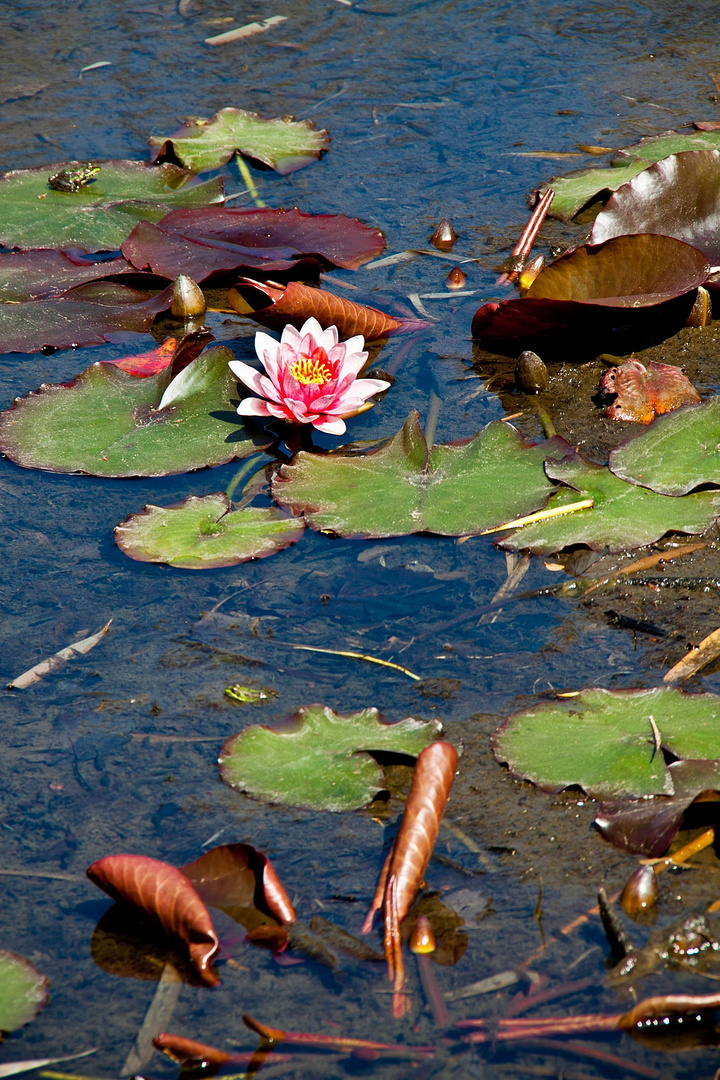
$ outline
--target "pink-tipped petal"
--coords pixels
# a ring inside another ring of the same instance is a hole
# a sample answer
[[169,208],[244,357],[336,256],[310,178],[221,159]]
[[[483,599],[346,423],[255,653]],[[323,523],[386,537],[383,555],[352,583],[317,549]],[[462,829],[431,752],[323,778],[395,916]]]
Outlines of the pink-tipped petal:
[[251,398],[249,397],[242,400],[237,408],[237,413],[242,416],[262,416],[266,417],[274,414],[270,412],[270,407],[267,401],[257,398]]
[[351,392],[353,396],[360,396],[364,399],[389,388],[391,384],[385,380],[375,379],[356,379],[351,387]]
[[[302,341],[309,335],[313,337],[316,342],[319,342],[323,334],[323,328],[315,317],[309,317],[300,329],[299,334]],[[335,341],[338,340],[336,336]]]
[[264,396],[261,379],[263,379],[262,374],[255,369],[241,361],[229,361],[229,366],[231,370],[246,386],[262,396]]
[[318,430],[328,434],[336,435],[340,435],[344,434],[346,430],[346,426],[343,420],[338,418],[320,418],[313,422],[313,426]]
[[274,383],[276,381],[279,368],[282,361],[282,348],[280,343],[269,335],[263,332],[257,332],[255,336],[255,349],[258,357],[263,364],[268,375]]

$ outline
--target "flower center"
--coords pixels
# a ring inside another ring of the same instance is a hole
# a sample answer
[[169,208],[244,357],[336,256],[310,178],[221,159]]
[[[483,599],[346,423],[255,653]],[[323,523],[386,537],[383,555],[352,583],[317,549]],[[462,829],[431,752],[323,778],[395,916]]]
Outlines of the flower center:
[[329,364],[326,351],[321,348],[317,348],[308,356],[301,354],[290,367],[291,375],[300,383],[306,385],[312,384],[317,385],[324,385],[333,378],[333,372]]

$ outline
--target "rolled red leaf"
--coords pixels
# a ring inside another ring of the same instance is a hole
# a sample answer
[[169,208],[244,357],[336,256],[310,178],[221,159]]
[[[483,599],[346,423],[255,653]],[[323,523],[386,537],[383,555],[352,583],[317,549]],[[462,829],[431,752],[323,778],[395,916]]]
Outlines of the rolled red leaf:
[[[426,870],[436,842],[441,821],[457,768],[458,756],[456,749],[448,742],[438,741],[425,748],[418,757],[404,813],[389,860],[381,875],[387,881],[395,876],[398,918],[400,922],[407,915]],[[377,889],[363,929],[370,928],[374,912],[383,904],[383,894]]]
[[213,987],[221,981],[211,969],[211,962],[218,949],[218,939],[209,913],[192,884],[177,868],[158,860],[143,856],[120,854],[103,858],[92,864],[85,872],[92,881],[115,900],[129,903],[139,907],[159,923],[168,935],[178,938],[187,945],[191,960],[203,982]]
[[[257,1052],[249,1051],[234,1053],[229,1053],[203,1043],[167,1033],[161,1033],[153,1039],[153,1044],[158,1050],[163,1052],[174,1061],[183,1065],[195,1063],[219,1067],[229,1063],[240,1066],[248,1066]],[[274,1053],[272,1059],[273,1063],[291,1060],[291,1055]]]
[[[375,308],[358,304],[329,292],[293,281],[282,287],[246,278],[228,292],[228,303],[235,309],[271,329],[281,331],[288,323],[299,329],[308,318],[315,317],[324,329],[335,325],[341,340],[360,334],[368,341],[384,337],[403,326],[403,320],[395,318]],[[271,304],[263,306],[261,293],[269,299]]]
[[269,1043],[284,1042],[290,1045],[352,1053],[357,1050],[384,1051],[400,1052],[411,1056],[415,1054],[435,1054],[436,1046],[416,1046],[401,1044],[393,1044],[342,1036],[334,1036],[322,1034],[294,1032],[276,1028],[264,1024],[247,1014],[243,1014],[242,1019],[245,1024]]
[[296,915],[292,904],[273,867],[265,855],[250,845],[235,843],[212,848],[197,859],[181,868],[183,873],[193,885],[204,903],[232,912],[233,908],[255,906],[271,915],[279,923],[284,925],[295,921]]

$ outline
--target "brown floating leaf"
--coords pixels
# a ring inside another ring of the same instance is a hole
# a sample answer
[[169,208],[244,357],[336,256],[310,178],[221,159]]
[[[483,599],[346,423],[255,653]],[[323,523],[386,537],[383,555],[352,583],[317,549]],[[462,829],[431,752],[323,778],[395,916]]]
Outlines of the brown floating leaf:
[[299,329],[308,318],[315,317],[323,327],[336,326],[341,340],[360,334],[368,341],[384,337],[403,326],[403,322],[374,308],[358,304],[323,290],[292,281],[284,288],[246,278],[227,293],[230,306],[274,330],[281,330],[289,323]]
[[690,677],[714,660],[720,655],[720,627],[702,639],[699,645],[692,648],[663,677],[664,683],[677,683]]
[[62,649],[52,656],[36,665],[6,685],[8,689],[24,689],[40,681],[44,676],[65,666],[69,661],[77,658],[87,653],[99,643],[108,631],[113,620],[111,619],[98,631],[89,637],[73,643]]
[[457,768],[458,754],[455,748],[447,742],[439,741],[425,748],[418,757],[403,817],[393,847],[382,871],[370,910],[363,926],[363,932],[368,932],[371,927],[374,914],[382,906],[388,881],[394,876],[396,881],[398,920],[402,921],[409,911],[434,849],[441,821]]
[[232,916],[239,909],[255,908],[269,914],[281,924],[287,924],[295,921],[296,915],[291,902],[275,871],[267,857],[250,845],[237,843],[217,846],[182,868],[182,872],[194,886],[203,902],[222,909]]
[[702,398],[679,368],[650,360],[646,368],[639,360],[632,357],[620,365],[612,368],[602,377],[599,388],[601,393],[618,395],[616,399],[606,410],[606,415],[609,419],[650,423],[656,414],[666,413],[685,404],[699,404]]
[[218,949],[218,940],[209,913],[192,884],[182,872],[166,863],[144,856],[120,854],[103,858],[91,865],[86,872],[89,878],[115,900],[126,902],[139,907],[156,920],[169,935],[179,938],[186,943],[193,963],[202,980],[212,987],[220,981],[209,966]]
[[426,1054],[434,1055],[437,1049],[433,1046],[416,1046],[384,1043],[350,1037],[319,1034],[294,1032],[268,1026],[255,1019],[248,1014],[242,1014],[243,1023],[269,1043],[285,1042],[290,1045],[311,1047],[328,1050],[351,1053],[356,1050],[391,1051],[405,1055]]

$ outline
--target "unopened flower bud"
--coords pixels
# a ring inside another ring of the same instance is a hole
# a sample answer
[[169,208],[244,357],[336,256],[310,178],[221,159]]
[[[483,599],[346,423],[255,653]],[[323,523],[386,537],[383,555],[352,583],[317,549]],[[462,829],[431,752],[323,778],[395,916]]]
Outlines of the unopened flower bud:
[[460,267],[456,266],[451,270],[446,279],[445,284],[448,289],[454,290],[461,289],[466,283],[466,275]]
[[175,318],[190,319],[200,317],[206,313],[206,303],[204,295],[201,289],[189,276],[182,274],[173,281],[173,297],[171,305],[171,313]]
[[424,915],[420,915],[417,920],[410,936],[409,945],[411,952],[418,954],[425,954],[434,952],[436,948],[436,942],[434,933],[428,917]]
[[437,225],[432,234],[430,240],[431,244],[439,250],[450,250],[454,245],[458,237],[449,219],[443,218]]
[[652,865],[642,865],[636,870],[627,881],[620,898],[620,903],[626,914],[633,917],[655,905],[658,893],[657,877]]

